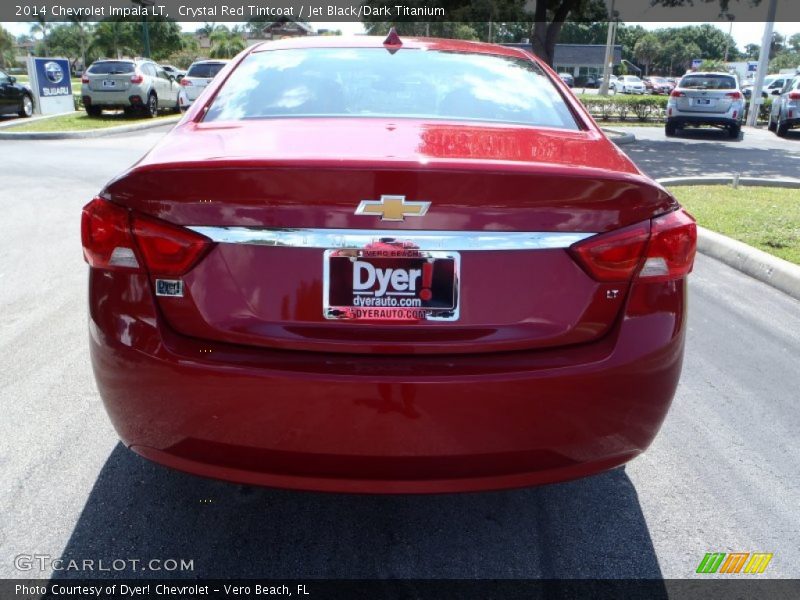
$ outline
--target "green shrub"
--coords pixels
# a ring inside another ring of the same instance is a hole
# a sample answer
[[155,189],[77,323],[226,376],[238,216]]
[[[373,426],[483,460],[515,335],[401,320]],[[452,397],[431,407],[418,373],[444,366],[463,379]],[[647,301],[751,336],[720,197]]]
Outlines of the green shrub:
[[588,95],[584,94],[578,97],[593,117],[600,120],[626,120],[631,116],[640,121],[644,122],[652,119],[663,120],[668,100],[668,96],[649,96],[616,95],[610,96]]

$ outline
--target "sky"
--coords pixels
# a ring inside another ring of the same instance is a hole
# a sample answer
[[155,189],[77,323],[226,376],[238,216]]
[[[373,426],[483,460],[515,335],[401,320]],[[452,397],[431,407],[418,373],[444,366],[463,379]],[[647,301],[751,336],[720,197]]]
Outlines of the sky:
[[[756,44],[760,45],[764,28],[764,22],[733,22],[732,34],[740,50],[744,50],[746,44]],[[363,27],[361,23],[355,22],[310,22],[315,28],[340,29],[343,34],[354,34],[363,33]],[[800,22],[780,22],[775,24],[774,30],[787,37],[800,32]],[[649,22],[642,23],[625,23],[629,25],[640,25],[648,30],[689,25],[699,25],[703,23]],[[2,25],[14,35],[29,33],[31,23],[15,23],[3,22]],[[202,23],[195,22],[180,22],[184,31],[193,31],[203,25]],[[731,27],[729,23],[711,23],[727,33]]]

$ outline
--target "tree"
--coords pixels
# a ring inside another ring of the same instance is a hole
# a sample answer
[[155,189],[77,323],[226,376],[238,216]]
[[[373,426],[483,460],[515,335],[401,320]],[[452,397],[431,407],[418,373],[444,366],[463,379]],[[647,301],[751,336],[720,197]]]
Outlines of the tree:
[[759,58],[761,46],[753,43],[745,45],[745,55],[748,60],[756,60]]
[[[173,20],[162,17],[148,17],[147,21],[153,61],[161,61],[173,54],[182,50],[183,42],[180,25]],[[142,23],[134,20],[131,24],[134,35],[134,52],[139,55],[144,54],[142,38]]]
[[93,50],[102,56],[120,58],[125,54],[131,53],[136,43],[133,27],[131,23],[117,20],[107,19],[99,23],[94,31]]
[[634,48],[634,55],[637,61],[645,67],[645,76],[649,75],[649,70],[650,66],[657,58],[662,51],[661,45],[658,38],[652,34],[647,34],[639,39]]
[[37,21],[32,24],[30,30],[31,34],[34,35],[41,34],[42,38],[42,44],[45,56],[49,54],[48,41],[48,36],[50,27],[43,14],[37,17]]
[[242,34],[238,26],[234,27],[231,31],[225,26],[218,26],[213,32],[210,37],[211,45],[209,56],[213,58],[231,58],[246,48],[246,43]]
[[12,34],[0,25],[0,66],[7,67],[14,63],[15,58],[14,53],[15,40]]
[[788,38],[787,42],[788,46],[793,50],[791,51],[800,53],[800,33],[796,33]]
[[92,41],[93,27],[88,21],[87,17],[81,16],[70,17],[69,21],[76,27],[73,28],[76,34],[79,47],[80,47],[81,69],[85,70],[87,66],[86,57],[86,52]]

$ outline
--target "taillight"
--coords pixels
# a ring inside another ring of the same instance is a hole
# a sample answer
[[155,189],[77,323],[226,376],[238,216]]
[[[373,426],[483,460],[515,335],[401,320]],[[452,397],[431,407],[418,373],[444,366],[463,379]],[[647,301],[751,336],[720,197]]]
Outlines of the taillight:
[[629,280],[635,271],[640,266],[649,235],[649,221],[607,233],[593,236],[571,246],[570,250],[579,263],[590,276],[599,281],[608,282],[619,282]]
[[788,96],[789,99],[792,100],[800,100],[800,92],[790,92]]
[[213,244],[208,238],[181,227],[158,220],[133,214],[126,209],[100,198],[96,198],[85,206],[82,213],[81,232],[85,259],[92,267],[108,269],[125,268],[139,269],[138,255],[152,275],[178,276],[187,273]]
[[143,82],[144,78],[142,74],[140,73],[135,73],[135,74],[131,76],[130,81],[133,84],[139,84]]
[[81,78],[81,83],[84,84],[88,84],[90,81],[88,75],[84,74],[83,74]]
[[180,85],[184,87],[191,86],[193,85],[191,81],[184,77],[180,82]]
[[99,198],[95,198],[83,208],[81,219],[81,235],[84,254],[85,259],[90,266],[98,268],[139,268],[134,249],[134,241],[130,231],[128,210]]
[[737,91],[734,92],[726,93],[725,98],[730,98],[736,100],[742,99],[743,96],[742,96],[741,92]]
[[684,277],[692,270],[697,240],[697,231],[694,219],[685,210],[681,209],[645,222],[588,238],[571,246],[570,251],[584,269],[593,279],[603,282],[621,282],[630,280],[633,275],[638,272],[638,277],[652,281],[665,281]]
[[685,93],[677,90],[673,90],[670,94],[671,97],[685,97]]
[[212,242],[206,237],[181,227],[175,226],[165,222],[145,217],[134,215],[132,223],[133,233],[146,265],[151,273],[155,275],[178,276],[187,272],[202,256],[211,247]]
[[692,270],[697,243],[697,228],[694,218],[686,210],[681,209],[653,219],[651,223],[651,237],[648,247],[645,261],[639,274],[639,278],[645,278],[650,281],[679,279],[689,274]]

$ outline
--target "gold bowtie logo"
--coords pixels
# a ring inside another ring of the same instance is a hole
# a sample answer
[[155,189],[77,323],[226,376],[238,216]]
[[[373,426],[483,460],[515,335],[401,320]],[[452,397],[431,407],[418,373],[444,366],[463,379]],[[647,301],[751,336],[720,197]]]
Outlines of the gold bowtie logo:
[[380,216],[382,221],[404,221],[406,216],[422,216],[426,214],[431,202],[421,201],[406,201],[405,196],[393,195],[382,195],[380,200],[362,200],[355,211],[355,215]]

